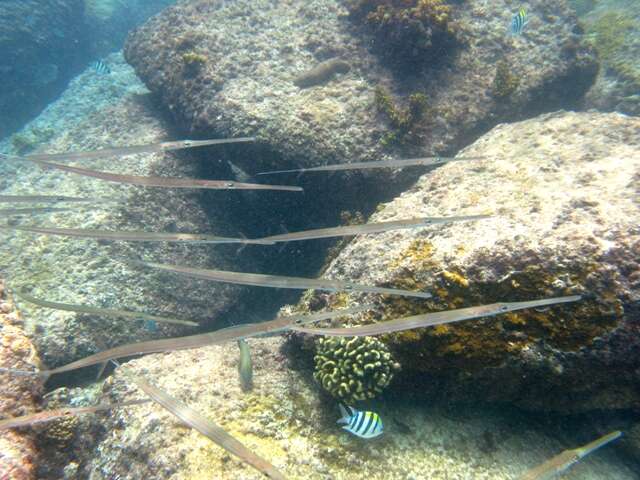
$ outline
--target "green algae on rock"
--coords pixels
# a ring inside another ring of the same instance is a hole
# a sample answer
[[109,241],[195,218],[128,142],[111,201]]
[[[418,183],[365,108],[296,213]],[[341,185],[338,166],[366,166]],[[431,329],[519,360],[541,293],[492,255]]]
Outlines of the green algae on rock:
[[314,376],[324,389],[334,397],[343,401],[348,405],[352,405],[359,401],[375,398],[388,386],[400,365],[394,361],[386,345],[374,337],[359,337],[353,338],[337,337],[319,338],[316,342],[315,368]]

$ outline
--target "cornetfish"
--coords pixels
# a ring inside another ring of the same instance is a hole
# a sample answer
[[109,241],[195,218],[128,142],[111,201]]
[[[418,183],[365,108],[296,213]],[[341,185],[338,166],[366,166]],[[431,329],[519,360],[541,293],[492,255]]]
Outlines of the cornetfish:
[[128,184],[149,187],[176,188],[213,189],[236,190],[264,190],[287,191],[294,191],[298,192],[304,190],[300,187],[290,186],[246,183],[224,180],[208,180],[188,178],[163,177],[151,176],[139,176],[124,174],[118,174],[107,172],[49,162],[29,157],[21,157],[42,167],[56,169],[62,171],[79,175],[122,184]]
[[487,157],[477,156],[479,157],[426,157],[406,159],[397,159],[376,161],[364,162],[358,162],[320,166],[316,167],[261,172],[256,175],[266,175],[288,173],[297,173],[338,171],[385,168],[402,168],[412,166],[426,166],[435,165],[458,161],[469,161],[483,159]]
[[31,160],[61,160],[65,159],[76,160],[92,159],[118,155],[123,155],[123,156],[141,153],[150,153],[192,148],[213,145],[247,142],[255,141],[255,137],[240,137],[238,138],[198,140],[183,140],[157,143],[144,145],[120,147],[109,148],[92,151],[59,153],[51,154],[34,154],[21,157],[10,157]]
[[42,214],[73,210],[71,208],[51,207],[35,207],[33,208],[18,208],[0,209],[0,216],[4,216],[27,215],[29,214],[34,215],[38,215]]
[[411,316],[393,320],[348,328],[309,328],[295,325],[290,328],[295,331],[317,335],[353,337],[358,336],[370,336],[432,326],[441,324],[445,324],[482,317],[491,316],[518,310],[578,301],[582,298],[578,295],[519,302],[508,302],[491,304]]
[[196,430],[221,447],[264,474],[269,478],[276,480],[286,480],[286,477],[269,462],[246,447],[216,424],[192,408],[173,397],[164,391],[152,385],[142,378],[128,372],[123,368],[124,375],[132,381],[152,399],[179,419],[188,426]]
[[114,359],[131,356],[152,353],[198,348],[203,346],[220,344],[240,339],[287,331],[294,325],[302,325],[308,323],[356,313],[372,308],[371,304],[361,306],[307,315],[296,315],[276,318],[265,322],[241,325],[225,328],[217,331],[189,336],[146,341],[115,347],[89,356],[51,370],[44,370],[33,372],[4,368],[0,368],[0,372],[11,373],[21,375],[33,375],[46,379],[52,375],[106,362]]
[[102,316],[131,318],[137,320],[155,321],[155,322],[193,326],[199,326],[196,322],[160,316],[153,315],[141,312],[137,312],[115,309],[108,309],[83,305],[71,304],[47,301],[36,298],[21,290],[16,290],[15,295],[27,302],[35,304],[45,308],[91,314]]
[[223,237],[207,234],[160,232],[128,231],[115,231],[48,227],[26,226],[0,225],[0,230],[14,230],[46,235],[53,235],[100,240],[123,241],[154,242],[172,242],[187,243],[220,244],[236,243],[249,244],[269,245],[274,243],[267,240],[259,239],[255,240],[243,238],[235,238]]
[[0,202],[5,203],[49,203],[72,202],[90,202],[103,201],[107,199],[84,198],[55,195],[0,195]]
[[159,269],[178,274],[200,279],[247,285],[267,287],[305,289],[313,289],[329,291],[354,291],[383,294],[409,296],[423,298],[432,298],[430,293],[389,288],[364,285],[351,282],[333,280],[280,276],[205,269],[201,269],[133,260],[123,260],[136,265]]
[[540,465],[526,472],[519,480],[546,480],[562,473],[586,456],[594,451],[619,438],[623,433],[619,431],[614,431],[595,440],[581,447],[564,451]]
[[5,419],[0,421],[0,431],[13,428],[29,426],[35,424],[48,422],[59,418],[97,412],[98,411],[107,410],[146,403],[150,400],[145,399],[141,399],[112,404],[102,404],[91,406],[71,408],[71,407],[43,411],[33,414]]
[[265,237],[261,239],[276,242],[283,242],[325,238],[356,235],[361,234],[379,233],[399,229],[419,228],[439,224],[443,224],[464,221],[472,221],[485,219],[491,217],[491,215],[473,215],[469,216],[441,217],[428,217],[405,219],[392,221],[343,226],[308,230]]

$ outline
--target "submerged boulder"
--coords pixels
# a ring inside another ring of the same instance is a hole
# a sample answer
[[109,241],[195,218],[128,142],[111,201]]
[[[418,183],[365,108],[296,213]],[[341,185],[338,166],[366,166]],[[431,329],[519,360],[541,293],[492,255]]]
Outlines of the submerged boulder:
[[[394,11],[401,2],[318,0],[303,2],[279,2],[247,0],[224,2],[196,0],[171,6],[129,36],[124,55],[148,87],[158,95],[183,128],[196,132],[218,132],[223,135],[257,135],[264,143],[263,154],[237,161],[251,173],[268,167],[307,166],[325,163],[375,159],[388,152],[421,153],[449,152],[501,120],[573,105],[591,84],[597,68],[593,55],[582,47],[573,14],[565,2],[530,1],[528,27],[519,37],[508,34],[514,6],[507,1],[422,2],[408,13]],[[405,63],[393,61],[385,54],[396,45],[404,56],[412,54],[409,72]],[[408,50],[404,20],[416,45]],[[389,16],[372,14],[388,2]]]
[[[500,125],[463,151],[462,155],[483,156],[487,159],[448,164],[423,177],[409,190],[381,208],[369,221],[381,221],[417,216],[438,216],[492,213],[491,219],[357,237],[341,251],[325,272],[326,277],[433,292],[433,301],[384,297],[375,312],[361,316],[360,322],[380,321],[416,314],[503,301],[515,301],[575,294],[584,296],[579,303],[544,309],[532,309],[489,318],[388,335],[383,338],[402,367],[390,389],[406,388],[421,398],[471,399],[514,403],[525,408],[569,412],[640,407],[640,384],[637,374],[640,351],[640,188],[640,119],[617,114],[557,112],[519,123]],[[346,299],[319,293],[306,300],[313,307]]]

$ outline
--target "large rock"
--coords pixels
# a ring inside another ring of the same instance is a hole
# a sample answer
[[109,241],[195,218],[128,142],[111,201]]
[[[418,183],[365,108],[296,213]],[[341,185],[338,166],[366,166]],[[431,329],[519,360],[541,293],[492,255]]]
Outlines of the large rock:
[[[508,409],[495,410],[473,407],[445,407],[422,403],[414,404],[405,402],[373,403],[368,407],[381,414],[386,432],[376,440],[362,440],[343,431],[336,423],[338,416],[337,404],[324,397],[307,370],[300,371],[282,352],[283,339],[249,339],[254,361],[254,390],[248,393],[241,391],[237,368],[238,349],[235,343],[161,355],[154,355],[127,363],[126,368],[189,405],[218,424],[251,449],[281,469],[288,479],[354,480],[363,478],[457,480],[509,480],[564,449],[584,443],[600,433],[587,424],[573,423],[571,436],[563,432],[564,424],[550,424]],[[161,407],[148,403],[92,418],[94,437],[85,436],[92,428],[80,424],[76,440],[64,451],[47,450],[49,456],[63,457],[72,455],[75,478],[136,480],[142,478],[258,480],[266,478],[193,430],[187,428]],[[574,468],[575,475],[584,480],[634,479],[633,465],[626,463],[613,446]],[[118,369],[116,375],[103,384],[102,392],[103,401],[119,401],[145,397]],[[39,479],[63,478],[53,465]]]
[[[52,301],[141,311],[191,320],[206,325],[219,324],[220,315],[236,303],[240,289],[229,285],[198,281],[127,266],[119,258],[146,258],[188,265],[214,265],[220,268],[242,265],[235,253],[237,246],[226,246],[113,243],[3,231],[0,247],[0,263],[11,287],[29,289],[33,296]],[[230,236],[239,234],[223,218],[230,202],[239,202],[238,192],[214,192],[215,207],[203,206],[199,192],[186,189],[168,189],[125,186],[55,171],[44,171],[28,162],[3,162],[0,186],[3,194],[56,194],[94,198],[94,204],[71,204],[71,210],[44,216],[13,219],[17,225],[49,225],[90,229],[192,232],[206,232]],[[76,111],[53,108],[44,113],[51,127],[50,140],[34,151],[57,152],[100,149],[109,146],[137,145],[175,139],[176,135],[155,108],[149,96],[136,94],[142,87],[138,82],[111,105],[84,115],[74,123]],[[196,332],[195,328],[163,324],[145,326],[142,321],[105,318],[41,308],[21,301],[20,306],[26,318],[26,330],[32,335],[45,363],[51,368],[110,346],[147,338]],[[201,178],[203,164],[190,154],[159,153],[76,162],[100,170],[138,175],[156,175]],[[93,88],[79,88],[73,91],[86,102],[99,101]],[[251,260],[249,246],[241,258]]]
[[[498,126],[463,151],[461,155],[486,156],[485,160],[451,163],[420,179],[415,186],[384,206],[369,221],[382,221],[417,216],[463,215],[492,212],[492,219],[358,237],[343,249],[324,274],[328,277],[431,291],[435,297],[431,302],[388,297],[381,300],[378,312],[364,316],[360,321],[378,321],[419,313],[503,301],[514,301],[574,294],[585,297],[579,303],[540,310],[528,310],[496,317],[390,335],[385,338],[404,370],[395,379],[422,398],[436,397],[511,402],[526,408],[569,412],[640,407],[640,383],[637,373],[640,351],[640,208],[640,119],[613,114],[559,112],[518,123]],[[317,294],[309,299],[309,305],[345,302],[345,298]]]
[[[426,94],[427,114],[416,117],[410,129],[412,134],[399,143],[401,150],[420,153],[449,152],[506,117],[519,117],[574,104],[590,85],[597,68],[592,55],[581,47],[574,16],[564,2],[529,2],[529,23],[522,37],[508,34],[514,6],[503,0],[495,2],[469,1],[452,7],[449,26],[457,40],[413,66],[412,71],[398,70],[369,49],[373,35],[359,21],[348,16],[350,3],[336,0],[315,0],[307,2],[280,2],[247,0],[228,2],[197,0],[170,7],[130,35],[125,48],[126,57],[149,88],[159,95],[183,128],[196,132],[217,132],[225,136],[250,134],[259,136],[266,146],[261,155],[236,159],[249,173],[274,165],[274,154],[279,168],[372,159],[384,154],[384,138],[395,131],[388,115],[376,112],[375,87],[388,89],[392,106],[405,105],[411,93]],[[349,72],[339,74],[309,88],[299,88],[293,81],[320,62],[338,56],[351,67]]]
[[[39,360],[36,350],[23,330],[23,319],[8,294],[4,281],[0,279],[0,367],[24,370],[33,370],[39,367]],[[36,478],[35,474],[38,456],[31,432],[9,430],[0,431],[0,478],[10,480],[31,480]],[[0,418],[14,417],[33,413],[42,393],[41,381],[34,377],[26,376],[15,376],[0,372]]]
[[78,61],[84,33],[82,23],[84,9],[83,0],[3,0],[0,10],[0,77],[2,81],[2,88],[0,92],[0,138],[19,126],[34,114],[63,89],[70,76],[70,70]]

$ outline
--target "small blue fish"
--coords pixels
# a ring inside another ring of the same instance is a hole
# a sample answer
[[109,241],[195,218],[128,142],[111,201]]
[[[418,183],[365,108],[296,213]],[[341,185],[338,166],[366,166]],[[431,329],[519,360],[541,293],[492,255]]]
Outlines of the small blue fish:
[[381,419],[378,414],[368,411],[360,411],[356,410],[351,407],[339,404],[342,417],[336,422],[343,425],[343,429],[359,437],[367,439],[377,437],[383,433],[383,424]]
[[98,60],[90,64],[97,73],[102,75],[111,73],[111,70],[109,66],[101,60]]
[[520,35],[528,22],[526,10],[522,7],[514,16],[511,23],[511,33],[514,35]]

